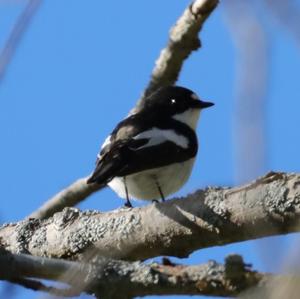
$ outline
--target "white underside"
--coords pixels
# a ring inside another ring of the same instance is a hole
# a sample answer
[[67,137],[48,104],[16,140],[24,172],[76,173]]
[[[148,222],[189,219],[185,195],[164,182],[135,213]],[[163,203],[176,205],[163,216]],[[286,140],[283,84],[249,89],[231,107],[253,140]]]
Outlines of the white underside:
[[[175,163],[171,165],[149,170],[146,170],[132,175],[126,176],[126,183],[129,197],[131,198],[147,200],[160,199],[161,197],[158,189],[156,184],[156,180],[158,182],[165,198],[169,195],[177,191],[185,184],[189,177],[191,173],[195,158],[193,158],[187,161],[179,163]],[[107,185],[112,189],[121,197],[126,199],[126,194],[124,182],[124,177],[116,177]]]
[[[146,170],[132,175],[126,176],[126,183],[129,197],[131,198],[147,200],[160,199],[161,197],[156,182],[159,184],[165,198],[169,195],[178,191],[187,181],[191,173],[195,158],[193,158],[184,162],[178,163],[154,169]],[[143,147],[158,145],[166,140],[171,141],[184,148],[188,146],[187,140],[184,136],[178,135],[170,130],[163,130],[155,128],[155,127],[134,137],[135,139],[148,137],[150,141],[145,145]],[[200,109],[188,109],[187,111],[173,116],[173,118],[188,125],[194,130],[196,127],[200,112]],[[126,194],[124,182],[124,177],[115,177],[108,185],[121,197],[126,199]],[[109,143],[109,139],[107,139],[105,143]]]
[[173,116],[173,119],[177,120],[187,125],[194,130],[196,129],[197,123],[199,119],[201,110],[199,109],[189,109],[185,111],[185,112],[177,114]]

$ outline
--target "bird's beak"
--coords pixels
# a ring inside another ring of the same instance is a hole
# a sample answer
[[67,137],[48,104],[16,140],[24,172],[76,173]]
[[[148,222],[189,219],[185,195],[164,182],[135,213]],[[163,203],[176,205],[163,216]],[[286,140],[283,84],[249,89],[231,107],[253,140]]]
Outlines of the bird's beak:
[[204,109],[210,107],[214,105],[214,103],[210,102],[206,102],[199,100],[194,100],[193,102],[192,100],[191,107],[193,108]]

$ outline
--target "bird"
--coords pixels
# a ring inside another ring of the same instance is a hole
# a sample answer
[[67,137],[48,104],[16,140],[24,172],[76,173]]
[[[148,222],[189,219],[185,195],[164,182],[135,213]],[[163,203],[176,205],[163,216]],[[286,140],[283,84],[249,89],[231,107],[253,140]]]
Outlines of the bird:
[[196,93],[189,89],[184,87],[171,85],[160,88],[148,96],[124,119],[120,122],[105,140],[97,157],[95,170],[87,180],[87,184],[97,183],[95,184],[107,185],[121,197],[126,200],[125,207],[132,207],[130,199],[150,200],[154,202],[165,201],[166,197],[178,191],[186,182],[190,176],[198,150],[198,144],[196,129],[201,110],[213,106],[214,103],[200,100]]

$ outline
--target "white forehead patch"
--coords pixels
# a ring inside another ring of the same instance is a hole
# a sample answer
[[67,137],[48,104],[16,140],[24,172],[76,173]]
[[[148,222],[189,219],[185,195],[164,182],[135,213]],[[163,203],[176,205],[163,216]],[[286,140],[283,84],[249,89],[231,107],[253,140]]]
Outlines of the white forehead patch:
[[191,96],[191,98],[195,100],[199,100],[199,98],[194,92]]

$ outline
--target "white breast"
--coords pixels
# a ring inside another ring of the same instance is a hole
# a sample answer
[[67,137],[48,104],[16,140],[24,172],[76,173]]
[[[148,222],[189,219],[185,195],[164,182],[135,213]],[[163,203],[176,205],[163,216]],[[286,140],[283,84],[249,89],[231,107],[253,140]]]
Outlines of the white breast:
[[[165,197],[177,191],[185,184],[189,177],[191,173],[195,158],[193,158],[187,161],[166,166],[154,169],[142,171],[142,172],[130,175],[126,177],[126,183],[128,190],[129,197],[132,198],[147,200],[160,199],[160,194],[156,184],[154,180],[157,180]],[[124,178],[120,177],[116,177],[108,184],[121,198],[126,198],[126,195],[124,183]]]
[[174,119],[179,121],[187,125],[192,129],[195,130],[199,119],[200,113],[200,109],[193,109],[191,108],[182,113],[174,115],[173,118]]

